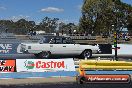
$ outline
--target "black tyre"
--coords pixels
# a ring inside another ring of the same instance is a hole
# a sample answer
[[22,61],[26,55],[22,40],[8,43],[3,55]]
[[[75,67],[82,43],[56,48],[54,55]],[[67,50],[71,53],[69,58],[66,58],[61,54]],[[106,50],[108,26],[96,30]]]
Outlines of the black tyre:
[[92,57],[92,50],[84,50],[81,55],[82,60],[83,59],[87,58],[88,59]]
[[40,53],[39,52],[39,57],[44,59],[45,58],[46,59],[50,58],[51,53],[48,51],[44,51]]
[[80,77],[80,75],[77,79],[77,84],[84,84],[86,82],[85,77]]

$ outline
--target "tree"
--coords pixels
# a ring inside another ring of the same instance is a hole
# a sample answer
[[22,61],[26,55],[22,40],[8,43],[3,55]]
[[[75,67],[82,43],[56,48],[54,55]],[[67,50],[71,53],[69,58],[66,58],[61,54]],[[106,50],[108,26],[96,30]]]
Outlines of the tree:
[[127,22],[128,20],[127,24],[128,22],[127,26],[129,33],[132,34],[132,13],[128,16],[127,20],[128,18]]
[[28,21],[24,19],[21,19],[16,22],[15,23],[15,30],[17,34],[26,34],[30,31],[28,30],[34,30],[35,24],[35,22],[33,21]]
[[59,32],[62,32],[63,30],[63,33],[70,34],[72,34],[75,29],[76,31],[75,27],[77,26],[73,23],[67,23],[67,24],[63,22],[59,23]]
[[52,32],[56,32],[55,31],[58,26],[58,21],[59,19],[58,18],[54,18],[52,19],[48,17],[45,17],[42,21],[41,23],[40,21],[40,25],[39,23],[41,30],[42,30],[48,33]]
[[63,22],[61,22],[60,21],[59,26],[58,30],[59,28],[58,32],[62,33],[62,36],[65,32],[66,34],[65,26],[67,25]]
[[85,31],[90,32],[88,33],[94,32],[94,34],[99,35],[103,33],[104,31],[104,33],[108,33],[112,31],[112,25],[116,26],[115,27],[115,29],[120,29],[125,26],[126,26],[128,21],[127,21],[128,19],[127,18],[130,13],[132,9],[132,7],[129,5],[120,1],[121,0],[84,0],[84,3],[82,7],[82,16],[80,20],[80,25],[83,29],[83,31]]
[[9,27],[11,30],[14,23],[12,20],[0,20],[0,24],[1,32],[10,32]]

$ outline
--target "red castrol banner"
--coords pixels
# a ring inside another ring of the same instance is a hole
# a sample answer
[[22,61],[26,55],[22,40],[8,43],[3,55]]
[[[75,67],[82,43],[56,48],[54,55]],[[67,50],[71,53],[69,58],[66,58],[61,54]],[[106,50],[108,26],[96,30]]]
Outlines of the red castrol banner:
[[69,59],[71,58],[67,59],[18,59],[16,60],[17,72],[38,72],[53,71],[75,71],[75,67],[74,63],[73,58]]

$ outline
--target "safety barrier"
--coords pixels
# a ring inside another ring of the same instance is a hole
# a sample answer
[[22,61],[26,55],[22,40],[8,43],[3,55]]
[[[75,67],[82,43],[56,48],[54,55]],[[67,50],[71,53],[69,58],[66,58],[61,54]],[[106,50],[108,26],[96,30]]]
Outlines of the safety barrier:
[[[62,77],[67,76],[71,77],[76,76],[77,72],[78,73],[76,70],[75,72],[75,66],[73,61],[74,60],[70,58],[68,59],[16,59],[18,60],[12,59],[4,60],[0,60],[0,79],[5,78],[23,78],[46,77]],[[110,74],[119,75],[126,74],[124,75],[132,74],[132,62],[118,61],[111,61],[105,60],[101,61],[91,60],[81,60],[83,61],[79,61],[75,64],[78,64],[79,62],[79,66],[78,71],[79,69],[79,76],[84,77],[88,75],[101,75],[101,76],[105,74],[110,75]],[[112,68],[107,68],[110,67]],[[112,67],[113,65],[113,69]],[[115,71],[116,70],[118,71]]]
[[0,62],[0,79],[4,79],[17,78],[39,78],[56,77],[72,77],[76,75],[78,73],[75,70],[75,68],[73,58],[69,58],[65,59],[1,59]]
[[76,79],[79,84],[86,83],[129,83],[131,79],[130,73],[131,75],[132,73],[132,62],[121,61],[117,61],[103,60],[82,60],[81,62],[80,60],[79,66],[79,70],[78,68],[79,74],[77,77],[77,79]]
[[88,70],[92,69],[90,70],[132,70],[132,62],[121,61],[117,61],[103,60],[98,61],[96,60],[88,60],[86,61],[84,60],[80,62],[79,67],[81,69]]
[[16,62],[16,68],[17,72],[44,72],[48,71],[52,72],[59,71],[75,71],[75,69],[74,62],[72,58],[68,58],[66,59],[17,59]]

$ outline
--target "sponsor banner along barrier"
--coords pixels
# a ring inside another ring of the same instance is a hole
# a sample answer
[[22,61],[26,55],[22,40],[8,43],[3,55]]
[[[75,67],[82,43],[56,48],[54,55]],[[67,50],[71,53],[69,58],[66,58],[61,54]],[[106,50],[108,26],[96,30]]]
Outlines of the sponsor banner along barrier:
[[132,80],[131,79],[130,75],[107,75],[103,74],[105,75],[87,75],[85,76],[87,84],[88,83],[128,83]]
[[[120,48],[117,50],[118,55],[132,55],[132,51],[131,53],[132,48],[132,44],[118,44],[116,45]],[[112,50],[112,54],[114,55],[115,54],[115,50],[113,49]],[[114,45],[112,45],[112,49],[113,47],[114,49]]]
[[120,74],[118,75],[127,74],[132,74],[132,70],[112,70],[114,71],[110,70],[105,70],[107,71],[103,70],[98,70],[90,71],[92,70],[89,70],[85,71],[85,74],[91,75],[94,74],[92,75],[97,74],[109,74],[107,75],[112,74]]
[[14,54],[21,53],[20,50],[20,43],[0,43],[0,54]]
[[0,72],[15,72],[16,71],[16,67],[15,60],[0,60]]
[[16,61],[17,69],[16,67],[17,71],[18,72],[38,72],[53,71],[75,71],[75,67],[74,63],[73,58],[68,58],[70,59],[17,59]]

